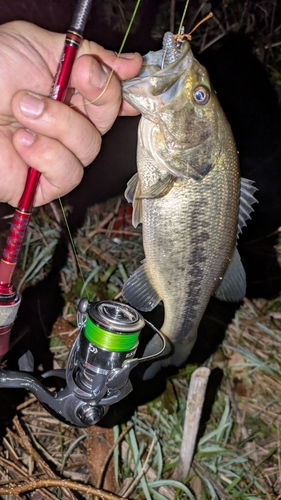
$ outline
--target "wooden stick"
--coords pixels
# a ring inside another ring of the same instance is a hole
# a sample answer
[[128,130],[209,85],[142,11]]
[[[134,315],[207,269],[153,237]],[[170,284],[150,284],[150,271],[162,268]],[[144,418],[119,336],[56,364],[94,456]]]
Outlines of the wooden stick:
[[180,458],[173,474],[173,479],[184,482],[188,475],[194,452],[195,444],[199,426],[205,394],[207,384],[210,372],[210,369],[205,367],[200,367],[194,371],[191,377],[187,402],[184,426],[183,437],[180,452]]
[[8,487],[0,488],[0,494],[3,495],[14,495],[14,496],[22,494],[26,492],[35,490],[39,488],[57,487],[66,489],[70,489],[82,492],[86,494],[97,495],[105,500],[129,500],[127,497],[127,499],[103,490],[98,489],[87,485],[80,484],[74,481],[57,479],[45,478],[47,479],[33,480],[27,484],[23,484],[19,486],[12,486]]

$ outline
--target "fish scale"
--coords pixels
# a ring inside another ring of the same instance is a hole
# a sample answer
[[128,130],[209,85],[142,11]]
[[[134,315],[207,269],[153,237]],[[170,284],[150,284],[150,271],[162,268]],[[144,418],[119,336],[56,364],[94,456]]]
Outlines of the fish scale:
[[[232,202],[236,207],[236,216],[225,217],[225,212],[230,204],[229,199],[223,195],[223,190],[218,188],[220,174],[215,172],[213,186],[208,179],[209,189],[196,185],[195,181],[183,181],[182,185],[173,187],[164,199],[154,200],[143,200],[143,241],[146,258],[146,266],[151,282],[164,303],[165,307],[165,320],[161,330],[173,341],[184,342],[189,338],[193,337],[210,297],[233,254],[235,242],[238,205],[238,198],[234,196]],[[227,232],[228,237],[225,239],[226,225],[233,229]],[[213,192],[215,188],[219,197],[214,199]],[[171,229],[176,227],[176,235]]]
[[[243,299],[246,288],[245,274],[236,246],[237,235],[252,210],[251,205],[255,201],[253,183],[247,180],[241,181],[236,147],[230,127],[211,86],[207,72],[192,55],[189,42],[185,42],[177,59],[163,68],[161,61],[166,53],[150,53],[145,56],[143,69],[139,76],[123,84],[124,98],[143,114],[139,125],[137,159],[138,173],[129,183],[125,194],[128,200],[133,202],[133,220],[135,225],[142,221],[145,262],[126,282],[123,289],[123,297],[136,308],[146,311],[153,309],[161,300],[164,305],[164,321],[161,330],[167,339],[167,348],[163,359],[156,362],[147,370],[145,378],[150,378],[161,367],[170,363],[179,367],[186,360],[195,342],[198,326],[212,294],[223,300],[238,301]],[[145,355],[153,354],[158,348],[159,339],[156,335],[145,348]],[[243,195],[240,205],[244,208],[239,210],[240,191]]]

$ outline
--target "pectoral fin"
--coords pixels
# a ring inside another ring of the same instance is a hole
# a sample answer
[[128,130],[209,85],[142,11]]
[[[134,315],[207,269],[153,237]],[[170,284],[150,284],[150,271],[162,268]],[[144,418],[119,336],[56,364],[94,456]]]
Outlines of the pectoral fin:
[[214,294],[215,297],[221,300],[229,302],[239,302],[243,300],[245,296],[246,290],[246,276],[245,271],[242,264],[238,250],[236,247],[232,258],[219,286]]
[[143,191],[136,197],[139,199],[152,199],[159,198],[164,196],[170,191],[173,186],[176,179],[172,174],[168,174],[160,179],[154,184],[144,191]]
[[254,195],[257,190],[257,188],[253,186],[254,181],[248,180],[250,179],[241,178],[240,199],[239,211],[238,222],[238,226],[237,237],[242,232],[242,228],[246,225],[246,220],[251,219],[250,215],[253,210],[252,205],[258,202]]
[[136,190],[137,190],[138,182],[139,182],[138,173],[135,173],[132,178],[128,181],[126,189],[124,195],[128,203],[133,203],[134,198]]
[[150,311],[154,309],[161,300],[149,279],[145,267],[145,263],[133,273],[125,283],[123,287],[122,294],[126,301],[134,307],[142,311]]
[[141,201],[138,197],[140,193],[140,184],[137,172],[128,182],[127,185],[124,195],[127,201],[133,205],[132,226],[137,227],[142,221],[142,206]]

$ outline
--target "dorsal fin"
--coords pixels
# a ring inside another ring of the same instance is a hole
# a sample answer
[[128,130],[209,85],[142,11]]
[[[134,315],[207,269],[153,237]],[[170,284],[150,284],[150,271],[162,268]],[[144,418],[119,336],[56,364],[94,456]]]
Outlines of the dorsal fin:
[[253,187],[254,182],[248,179],[242,178],[241,179],[240,196],[240,200],[238,220],[237,238],[241,232],[243,227],[246,226],[246,221],[252,217],[250,215],[253,210],[252,206],[254,203],[258,203],[258,200],[254,197],[254,193],[258,190],[254,185]]

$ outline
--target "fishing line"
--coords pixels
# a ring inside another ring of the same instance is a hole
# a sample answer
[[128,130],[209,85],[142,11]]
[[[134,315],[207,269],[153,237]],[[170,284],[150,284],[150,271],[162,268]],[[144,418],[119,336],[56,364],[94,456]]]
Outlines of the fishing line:
[[189,4],[189,0],[187,0],[185,6],[182,16],[179,27],[178,31],[178,35],[182,34],[181,33],[182,26],[183,24],[187,9]]
[[[78,259],[78,256],[73,238],[70,230],[65,209],[64,209],[62,201],[60,197],[58,197],[59,202],[65,224],[71,245],[77,265],[82,281],[88,300],[89,300],[89,294],[86,282],[83,275],[81,266]],[[117,57],[120,57],[133,23],[139,7],[141,0],[137,0],[132,16],[125,34],[122,41],[121,45],[117,54]],[[84,106],[91,104],[95,102],[102,97],[107,89],[112,77],[114,73],[114,69],[112,69],[110,73],[107,81],[101,93],[94,100],[87,102],[75,107]],[[69,106],[74,107],[74,104]]]
[[192,40],[192,33],[202,24],[209,19],[213,17],[213,13],[211,12],[207,15],[196,24],[188,34],[183,33],[179,33],[174,36],[174,40],[177,42],[186,39],[190,41]]
[[[117,57],[120,57],[130,31],[136,15],[140,4],[142,0],[137,0],[131,19],[123,39],[121,45],[117,54]],[[114,73],[114,69],[111,69],[109,76],[105,85],[102,91],[101,92],[96,98],[91,101],[87,101],[79,105],[70,105],[70,107],[80,107],[95,103],[95,102],[103,96],[108,87],[112,77]]]
[[68,236],[71,244],[72,249],[74,253],[75,260],[78,268],[81,279],[82,279],[83,287],[85,290],[87,297],[88,300],[90,301],[87,285],[85,282],[85,279],[83,275],[81,266],[79,262],[78,256],[75,245],[68,222],[66,212],[63,206],[63,204],[61,198],[59,197],[58,199],[62,213],[65,225],[67,229]]

